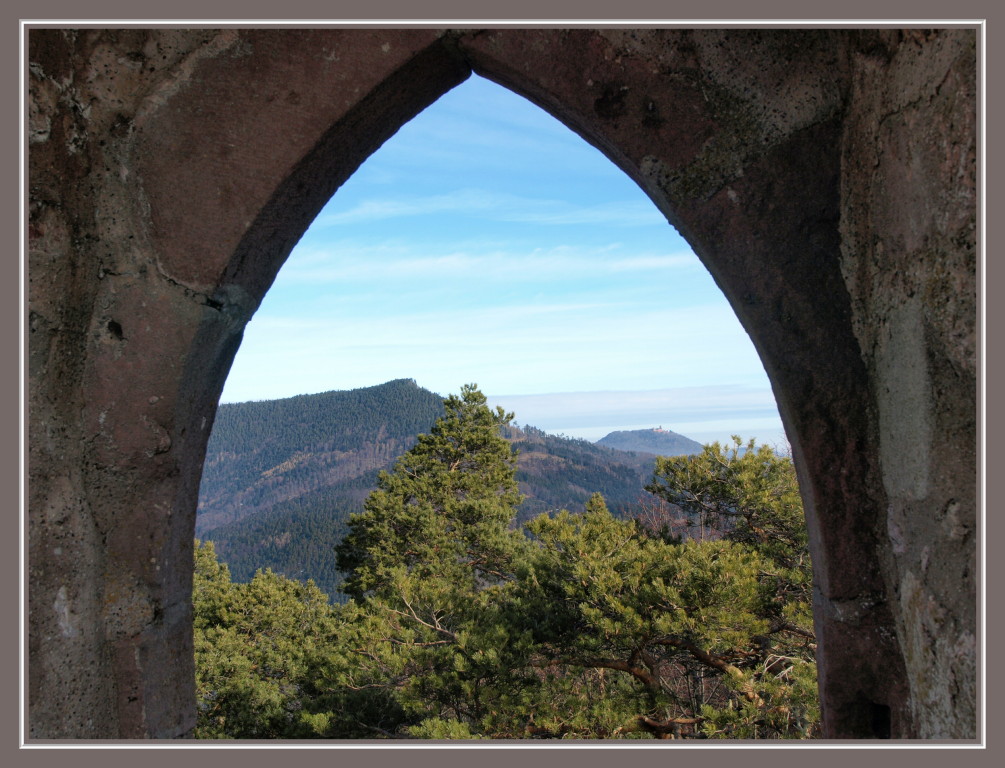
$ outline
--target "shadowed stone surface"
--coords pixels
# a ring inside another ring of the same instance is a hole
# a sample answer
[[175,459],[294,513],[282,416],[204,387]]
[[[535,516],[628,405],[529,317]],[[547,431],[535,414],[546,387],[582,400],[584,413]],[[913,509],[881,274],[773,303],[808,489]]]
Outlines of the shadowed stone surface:
[[640,185],[702,258],[749,332],[770,377],[793,450],[811,530],[825,736],[840,738],[972,738],[976,737],[976,37],[973,30],[846,31],[782,30],[40,30],[29,31],[29,725],[32,738],[176,738],[189,734],[195,718],[190,599],[194,522],[199,475],[217,400],[245,326],[289,252],[332,193],[401,125],[474,71],[523,94],[577,131]]

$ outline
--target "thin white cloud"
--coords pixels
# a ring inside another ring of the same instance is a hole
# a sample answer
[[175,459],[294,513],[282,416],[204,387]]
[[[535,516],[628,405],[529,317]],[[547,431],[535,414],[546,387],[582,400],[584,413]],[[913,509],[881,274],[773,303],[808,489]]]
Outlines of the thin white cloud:
[[547,225],[594,224],[609,226],[641,226],[666,224],[666,220],[652,204],[642,200],[625,202],[614,201],[597,205],[581,206],[563,200],[541,199],[475,189],[459,189],[441,195],[415,196],[363,200],[350,210],[323,212],[315,222],[316,226],[326,227],[407,217],[426,216],[437,214],[480,214],[483,219],[516,223],[531,223]]
[[699,415],[711,417],[723,412],[747,411],[756,412],[775,408],[773,394],[768,386],[747,387],[732,385],[711,385],[636,391],[630,390],[615,390],[505,395],[492,395],[490,400],[511,410],[519,410],[537,415],[547,414],[551,418],[564,418],[570,414],[580,415],[583,419],[599,423],[612,417],[620,423],[626,419],[638,421],[637,416],[657,412],[666,413],[667,418]]
[[[379,312],[365,316],[351,311],[328,317],[300,318],[290,315],[255,317],[249,325],[228,384],[225,399],[257,399],[376,384],[400,376],[414,378],[437,392],[455,391],[463,382],[476,381],[488,392],[511,392],[533,407],[533,396],[524,393],[566,390],[571,380],[588,390],[646,389],[653,380],[703,391],[705,382],[767,384],[762,368],[743,330],[729,313],[666,307],[657,311],[639,312],[629,303],[552,300],[536,303],[525,302],[517,306],[431,307],[427,304],[405,312],[388,299]],[[576,407],[599,416],[606,412],[588,399]],[[577,394],[564,393],[560,397],[565,407],[580,402]],[[621,410],[610,416],[617,421],[637,421]],[[644,405],[643,394],[632,396],[638,406]],[[558,401],[547,399],[548,409]],[[618,402],[616,393],[607,401]]]
[[315,226],[326,227],[349,223],[366,222],[412,216],[420,216],[448,212],[453,213],[477,211],[487,211],[493,209],[493,202],[489,195],[469,190],[440,195],[391,199],[371,199],[362,201],[347,211],[322,213],[315,222]]
[[[765,413],[765,399],[745,391],[771,392],[755,351],[704,267],[640,190],[595,150],[513,96],[473,79],[442,100],[451,113],[443,120],[435,105],[401,130],[343,186],[303,238],[247,329],[222,399],[229,402],[369,386],[396,378],[413,378],[431,391],[447,394],[474,380],[487,392],[508,392],[527,399],[530,392],[561,392],[536,405],[532,398],[513,403],[520,421],[556,431],[631,428],[623,425],[735,425],[740,434]],[[672,387],[676,400],[645,393],[655,387]],[[700,408],[685,417],[666,404]],[[573,386],[594,395],[567,393]],[[734,385],[728,397],[718,388]],[[487,180],[500,185],[486,192]]]
[[540,209],[500,212],[499,219],[504,221],[552,225],[580,225],[585,224],[611,226],[644,226],[666,224],[666,220],[662,216],[655,208],[639,203],[611,203],[597,206],[573,207],[563,204],[556,204],[549,201],[543,201]]
[[436,281],[476,277],[490,279],[509,279],[521,282],[539,282],[546,279],[567,279],[571,276],[582,277],[586,270],[598,276],[616,273],[646,272],[653,273],[669,270],[705,271],[700,262],[691,252],[650,253],[624,252],[626,248],[613,244],[591,247],[559,246],[527,252],[498,242],[460,244],[460,249],[447,253],[435,253],[436,245],[408,245],[391,242],[372,244],[359,244],[352,241],[342,241],[319,247],[304,247],[299,249],[280,274],[281,281],[316,284],[330,282],[374,280],[386,285],[395,281],[420,279]]
[[672,430],[703,443],[728,441],[731,435],[738,434],[745,439],[755,437],[759,442],[776,443],[784,440],[784,432],[770,386],[710,385],[641,391],[617,390],[516,395],[489,395],[488,400],[493,407],[497,405],[514,412],[518,423],[533,425],[546,431],[595,441],[613,431],[660,427]]

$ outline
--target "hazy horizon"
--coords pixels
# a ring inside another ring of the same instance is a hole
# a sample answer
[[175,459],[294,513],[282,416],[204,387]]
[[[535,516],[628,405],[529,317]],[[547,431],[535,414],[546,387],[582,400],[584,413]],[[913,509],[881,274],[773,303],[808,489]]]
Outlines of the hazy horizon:
[[785,439],[768,380],[749,338],[705,267],[639,187],[597,150],[527,100],[474,75],[401,128],[339,189],[303,236],[249,324],[220,402],[263,400],[334,390],[347,390],[407,377],[439,395],[457,392],[464,383],[476,382],[492,401],[516,412],[517,422],[592,441],[611,431],[662,426],[702,442],[727,440],[732,433],[770,443]]
[[[732,387],[714,388],[683,388],[672,390],[536,393],[515,395],[496,395],[485,393],[490,407],[500,406],[514,414],[514,423],[520,426],[531,426],[552,434],[584,439],[595,442],[613,432],[663,428],[705,444],[713,442],[728,443],[734,433],[745,440],[752,438],[763,444],[780,445],[787,442],[783,431],[775,431],[777,414],[770,391],[754,390],[741,391]],[[220,402],[227,405],[347,390],[325,389],[317,392],[300,392],[282,397]],[[752,431],[734,430],[738,410],[745,414],[741,421],[746,425],[763,427]],[[459,391],[460,387],[447,391],[432,390],[416,380],[417,385],[444,397]],[[350,389],[378,386],[389,382],[378,382]],[[662,414],[668,418],[652,421],[652,414]]]

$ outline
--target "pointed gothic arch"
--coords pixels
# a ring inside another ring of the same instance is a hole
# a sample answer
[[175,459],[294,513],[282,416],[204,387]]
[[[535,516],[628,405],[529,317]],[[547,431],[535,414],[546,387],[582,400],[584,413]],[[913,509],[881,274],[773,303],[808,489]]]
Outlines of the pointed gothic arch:
[[474,71],[530,99],[596,146],[644,190],[693,247],[726,295],[762,358],[790,438],[811,530],[825,736],[973,738],[975,731],[976,372],[975,333],[975,43],[972,29],[926,33],[798,30],[503,30],[476,30],[31,30],[30,35],[29,463],[30,727],[34,738],[181,737],[193,724],[190,599],[192,542],[199,475],[216,404],[245,325],[297,240],[339,185],[401,125]]

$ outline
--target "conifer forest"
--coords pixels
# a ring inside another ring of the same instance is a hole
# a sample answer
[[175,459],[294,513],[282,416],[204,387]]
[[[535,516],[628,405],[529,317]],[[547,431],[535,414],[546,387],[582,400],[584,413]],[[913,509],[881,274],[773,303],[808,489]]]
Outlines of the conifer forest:
[[[492,407],[474,384],[435,402],[399,382],[415,403],[382,424],[418,419],[392,438],[411,445],[383,470],[377,455],[359,454],[341,479],[356,500],[321,514],[295,514],[305,498],[291,491],[298,466],[286,466],[284,484],[265,478],[251,493],[273,500],[257,524],[275,528],[263,538],[300,542],[304,561],[324,562],[323,584],[264,566],[236,578],[219,548],[239,548],[233,540],[213,541],[214,525],[196,543],[193,599],[198,723],[196,736],[207,739],[804,739],[818,736],[819,720],[811,597],[812,574],[800,496],[791,459],[753,441],[703,445],[699,453],[640,458],[647,473],[637,503],[612,506],[602,487],[582,489],[585,500],[573,510],[549,508],[548,498],[526,507],[528,482],[518,480],[517,432],[511,413]],[[358,422],[335,431],[322,411],[302,418],[316,449],[300,458],[302,467],[354,449],[342,441],[346,431],[371,429],[363,402]],[[257,477],[291,460],[286,452],[243,452],[251,464],[243,468],[214,461],[212,442],[205,471],[242,472]],[[265,447],[270,436],[228,423],[225,407],[216,429],[235,430],[230,442]],[[220,503],[212,506],[217,532],[241,519],[241,503]],[[309,506],[325,506],[315,493]]]

